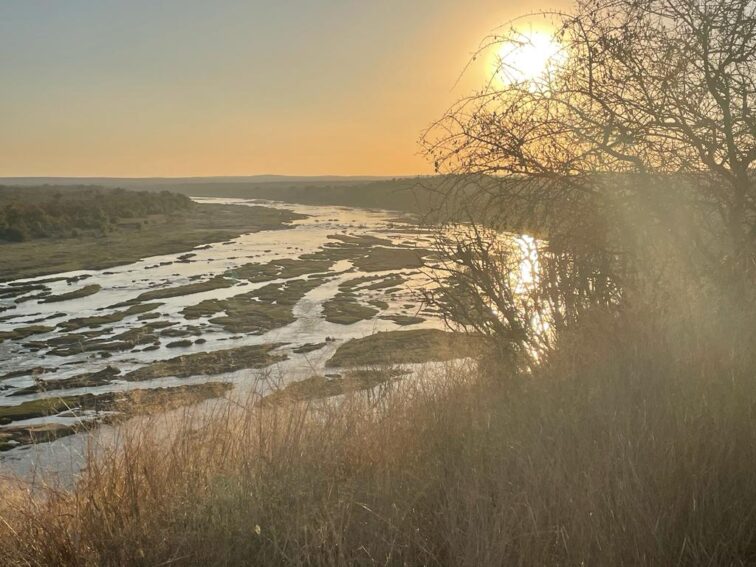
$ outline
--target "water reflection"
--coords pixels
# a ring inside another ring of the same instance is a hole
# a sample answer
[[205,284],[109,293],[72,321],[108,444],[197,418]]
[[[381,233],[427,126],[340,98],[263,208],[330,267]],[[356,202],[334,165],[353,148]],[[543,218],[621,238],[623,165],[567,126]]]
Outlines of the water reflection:
[[435,278],[439,286],[448,288],[447,295],[457,295],[447,302],[451,314],[450,319],[459,326],[513,343],[517,342],[525,350],[526,356],[536,363],[540,358],[542,351],[549,347],[552,336],[552,308],[543,292],[542,252],[546,243],[526,234],[515,234],[467,224],[458,224],[444,228],[436,243],[444,259],[439,265],[439,271],[443,276]]

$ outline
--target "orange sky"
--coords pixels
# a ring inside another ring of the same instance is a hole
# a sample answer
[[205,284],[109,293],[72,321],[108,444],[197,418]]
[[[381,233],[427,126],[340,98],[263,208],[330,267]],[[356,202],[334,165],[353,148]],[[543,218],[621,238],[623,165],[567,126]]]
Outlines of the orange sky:
[[68,0],[64,2],[30,2],[9,0],[0,4],[0,71],[4,83],[0,93],[0,176],[189,176],[275,174],[397,175],[427,173],[432,170],[418,153],[418,136],[447,106],[485,80],[482,68],[472,69],[455,88],[456,79],[482,38],[499,24],[524,13],[560,5],[484,0],[434,0],[362,2],[337,0],[260,1],[140,0]]

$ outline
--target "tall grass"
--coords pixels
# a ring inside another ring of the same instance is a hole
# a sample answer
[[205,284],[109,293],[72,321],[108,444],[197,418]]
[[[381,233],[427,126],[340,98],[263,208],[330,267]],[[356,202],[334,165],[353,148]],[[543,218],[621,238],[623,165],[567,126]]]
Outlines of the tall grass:
[[75,489],[34,491],[9,486],[0,505],[0,564],[9,565],[741,565],[756,564],[756,381],[751,352],[729,341],[713,341],[701,329],[673,328],[659,313],[634,313],[619,317],[598,315],[561,340],[559,350],[531,374],[515,376],[504,366],[484,374],[471,365],[450,365],[372,396],[354,395],[339,401],[260,406],[253,396],[245,404],[220,406],[212,413],[185,413],[180,417],[124,429],[113,450],[93,449],[83,478]]

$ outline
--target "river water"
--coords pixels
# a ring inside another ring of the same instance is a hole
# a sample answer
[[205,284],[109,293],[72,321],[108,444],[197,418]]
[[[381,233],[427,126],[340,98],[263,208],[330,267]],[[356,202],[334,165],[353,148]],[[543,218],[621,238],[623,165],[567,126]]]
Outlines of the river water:
[[[288,343],[280,349],[289,357],[276,365],[275,371],[286,382],[325,372],[325,363],[345,340],[387,330],[441,328],[443,322],[431,313],[422,313],[423,322],[401,327],[381,315],[417,315],[421,308],[416,292],[429,284],[427,277],[417,269],[403,269],[372,273],[368,275],[401,274],[406,280],[397,291],[376,290],[361,298],[384,301],[389,306],[374,317],[348,325],[327,322],[323,315],[323,303],[335,295],[344,281],[365,275],[348,260],[340,260],[331,267],[329,277],[299,300],[293,309],[295,322],[259,335],[228,332],[204,319],[186,320],[182,314],[184,308],[212,298],[225,299],[281,280],[253,283],[242,281],[232,287],[158,300],[163,304],[156,311],[161,321],[173,322],[176,328],[199,327],[204,343],[169,349],[165,340],[154,350],[137,349],[110,353],[107,359],[99,353],[86,352],[59,358],[40,348],[38,344],[65,332],[58,329],[21,340],[8,340],[0,344],[0,375],[41,367],[52,371],[43,375],[11,377],[0,381],[0,406],[11,406],[54,394],[11,395],[19,389],[30,386],[40,379],[61,379],[114,366],[125,372],[152,362],[185,354],[269,343]],[[182,260],[183,253],[149,257],[134,263],[103,270],[85,270],[45,276],[41,281],[59,276],[84,278],[72,285],[65,281],[46,283],[52,294],[63,293],[84,285],[98,284],[102,289],[93,295],[57,303],[43,303],[33,299],[16,304],[13,298],[0,300],[0,307],[14,305],[13,309],[2,313],[0,333],[34,323],[54,327],[73,318],[102,315],[116,304],[131,300],[145,291],[187,284],[225,273],[247,263],[265,263],[271,260],[295,257],[320,250],[333,235],[372,236],[390,240],[393,245],[428,249],[433,245],[431,236],[394,212],[336,207],[306,206],[255,200],[207,198],[197,202],[266,206],[288,209],[308,216],[285,229],[244,234],[232,240],[196,247],[191,258]],[[111,383],[93,388],[65,390],[64,395],[95,394],[137,388],[151,388],[221,381],[233,383],[237,391],[252,384],[250,369],[220,375],[157,379],[138,382],[119,381],[116,377]],[[21,447],[0,453],[0,470],[28,471],[32,466],[43,467],[61,460],[58,450],[81,446],[81,435],[77,435],[34,447]],[[126,331],[140,323],[136,317],[128,317],[109,326],[106,338]],[[42,418],[12,422],[14,427],[49,421],[65,423],[83,419],[80,415]],[[322,342],[328,340],[325,347],[309,353],[298,354],[292,351],[303,344]]]

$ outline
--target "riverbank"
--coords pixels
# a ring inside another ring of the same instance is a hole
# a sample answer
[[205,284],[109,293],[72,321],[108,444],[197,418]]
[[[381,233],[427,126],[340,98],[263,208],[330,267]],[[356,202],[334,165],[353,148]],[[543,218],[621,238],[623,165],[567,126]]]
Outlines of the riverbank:
[[245,206],[214,204],[196,204],[191,208],[170,214],[161,214],[128,220],[106,234],[64,238],[49,238],[17,243],[0,243],[0,282],[23,278],[30,278],[79,270],[99,270],[134,262],[145,257],[184,252],[201,245],[229,240],[242,234],[270,230],[277,230],[290,227],[292,222],[305,217],[287,210],[260,206]]

